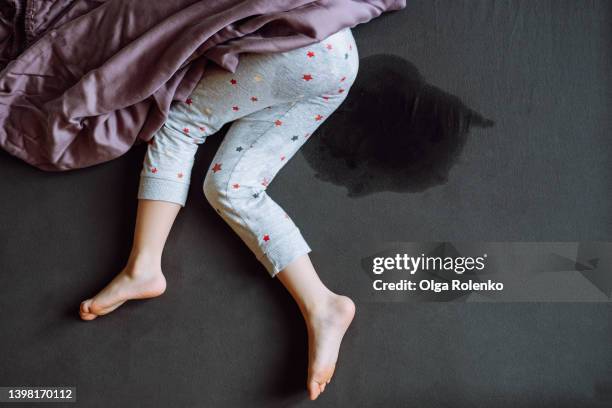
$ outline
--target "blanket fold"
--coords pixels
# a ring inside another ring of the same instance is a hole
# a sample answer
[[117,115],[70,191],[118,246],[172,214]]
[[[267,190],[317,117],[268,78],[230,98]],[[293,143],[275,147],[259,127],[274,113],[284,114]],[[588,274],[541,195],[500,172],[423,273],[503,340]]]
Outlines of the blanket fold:
[[247,52],[282,52],[314,43],[344,28],[367,22],[383,13],[405,7],[405,0],[358,1],[354,0],[287,1],[273,0],[167,0],[161,1],[119,0],[4,0],[0,6],[0,146],[11,154],[42,170],[61,171],[86,167],[105,162],[124,154],[136,143],[149,140],[163,124],[172,102],[185,100],[197,84],[208,64],[215,63],[233,73],[239,63],[239,54]]

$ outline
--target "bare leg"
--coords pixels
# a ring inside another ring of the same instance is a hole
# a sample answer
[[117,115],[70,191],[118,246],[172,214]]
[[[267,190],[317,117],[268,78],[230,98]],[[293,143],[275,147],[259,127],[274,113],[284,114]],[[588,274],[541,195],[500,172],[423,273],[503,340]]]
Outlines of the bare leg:
[[137,215],[133,246],[126,266],[105,288],[92,298],[86,300],[81,303],[79,312],[82,320],[92,320],[101,315],[108,314],[130,299],[141,299],[159,296],[165,291],[166,281],[161,269],[161,256],[168,235],[181,206],[171,202],[140,199],[138,205]]
[[303,255],[294,261],[276,275],[298,304],[307,326],[309,343],[309,359],[307,387],[311,401],[315,400],[329,383],[334,372],[342,339],[354,317],[355,306],[350,298],[333,293],[321,282],[312,264],[308,255]]

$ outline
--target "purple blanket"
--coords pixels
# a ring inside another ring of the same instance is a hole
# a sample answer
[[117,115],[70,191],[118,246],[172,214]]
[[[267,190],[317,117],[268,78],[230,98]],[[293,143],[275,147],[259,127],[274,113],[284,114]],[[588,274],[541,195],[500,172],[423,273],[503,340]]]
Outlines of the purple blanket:
[[245,52],[274,52],[290,50],[316,42],[342,29],[366,22],[385,12],[405,8],[405,0],[323,0],[317,1],[239,0],[0,0],[0,146],[11,154],[42,170],[59,171],[85,167],[108,161],[125,153],[136,143],[150,139],[163,124],[172,101],[185,99],[199,81],[207,63],[213,62],[233,72],[239,63],[239,54]]

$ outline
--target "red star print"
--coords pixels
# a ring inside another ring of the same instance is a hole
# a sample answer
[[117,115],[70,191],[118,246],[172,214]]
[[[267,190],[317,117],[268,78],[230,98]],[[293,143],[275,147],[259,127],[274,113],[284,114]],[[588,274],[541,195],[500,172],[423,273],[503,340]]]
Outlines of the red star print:
[[237,189],[241,186],[237,183],[235,184],[234,184],[231,186],[235,189]]
[[157,168],[153,167],[152,169],[151,167],[151,172],[153,173],[157,173]]
[[329,99],[329,96],[323,96],[322,98],[326,101],[330,100]]
[[177,175],[178,178],[183,178],[183,173],[180,173],[180,171]]
[[187,98],[189,99],[186,99],[185,103],[188,105],[191,105],[193,102],[192,98]]
[[343,93],[344,91],[344,89],[340,88],[338,91],[338,93]]
[[267,187],[269,184],[269,180],[266,178],[264,178],[261,184],[265,187]]
[[320,121],[323,117],[323,116],[319,114],[315,116],[315,120],[318,121]]
[[222,164],[218,163],[215,163],[212,169],[212,170],[215,174],[216,172],[221,170],[222,168]]
[[284,156],[284,155],[280,157],[280,160],[283,161],[285,160],[286,156]]
[[340,82],[343,82],[346,78],[346,76],[343,76],[340,80]]
[[305,74],[304,73],[303,78],[305,81],[309,81],[313,79],[311,74]]
[[237,84],[237,80],[236,80],[232,78],[230,81],[230,82],[232,85],[236,85]]
[[283,122],[282,121],[277,119],[274,123],[276,126],[281,126]]
[[201,130],[199,131],[205,132],[206,131],[205,127],[201,126],[199,129]]
[[326,46],[327,49],[330,50],[333,48],[332,45],[328,43]]
[[270,239],[269,235],[267,234],[266,233],[263,237],[263,240],[266,242],[268,242]]
[[189,133],[189,128],[186,127],[182,130],[186,133]]
[[254,102],[258,101],[258,98],[254,96],[253,96],[249,99],[252,99],[250,100]]
[[315,53],[312,51],[308,51],[307,54],[308,57],[311,58],[315,56]]
[[239,109],[239,107],[237,106],[233,106],[232,109],[234,111],[238,111]]
[[349,45],[349,50],[352,50],[352,45]]

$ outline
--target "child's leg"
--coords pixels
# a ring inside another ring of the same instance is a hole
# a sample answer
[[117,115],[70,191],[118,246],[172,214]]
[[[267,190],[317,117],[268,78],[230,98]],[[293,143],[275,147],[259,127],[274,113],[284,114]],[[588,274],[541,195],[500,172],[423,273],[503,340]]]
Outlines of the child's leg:
[[316,399],[330,381],[334,372],[342,339],[355,314],[355,307],[350,298],[333,293],[320,281],[307,253],[287,265],[277,276],[298,304],[307,326],[309,346],[309,357],[307,387],[311,400]]
[[[271,106],[266,109],[252,113],[234,122],[225,137],[211,165],[204,182],[204,192],[210,203],[242,239],[273,277],[277,276],[297,302],[307,325],[309,337],[309,362],[307,386],[311,399],[317,398],[333,375],[341,341],[354,316],[354,304],[349,298],[332,293],[320,280],[308,256],[310,249],[299,230],[282,208],[267,195],[266,189],[276,175],[324,120],[333,113],[345,98],[356,74],[355,57],[344,53],[347,66],[336,65],[329,68],[338,75],[337,82],[329,83],[326,92]],[[292,68],[288,68],[285,75],[293,75]],[[319,72],[305,76],[316,78]],[[323,65],[321,69],[325,70],[329,66]]]
[[133,246],[126,266],[105,288],[94,297],[81,303],[80,312],[82,320],[92,320],[97,317],[111,312],[120,306],[128,299],[142,299],[158,296],[164,292],[166,287],[166,282],[161,269],[161,257],[163,248],[171,227],[181,207],[179,204],[165,201],[139,200]]
[[[229,129],[212,162],[204,181],[204,193],[209,202],[242,239],[273,277],[299,256],[309,253],[311,249],[302,236],[299,229],[285,212],[267,193],[267,188],[276,175],[293,156],[322,122],[331,115],[345,98],[345,94],[316,95],[307,99],[283,103],[255,112],[235,121]],[[304,193],[304,201],[308,198]]]
[[187,103],[174,104],[166,123],[149,143],[140,177],[138,196],[139,201],[133,246],[126,266],[103,290],[93,297],[82,302],[80,308],[80,315],[83,320],[92,320],[98,316],[110,313],[128,300],[149,298],[161,295],[165,291],[166,283],[161,267],[162,252],[168,235],[178,212],[185,204],[189,187],[194,157],[199,144],[203,143],[206,137],[217,130],[207,122],[206,127],[198,120],[203,116]]

